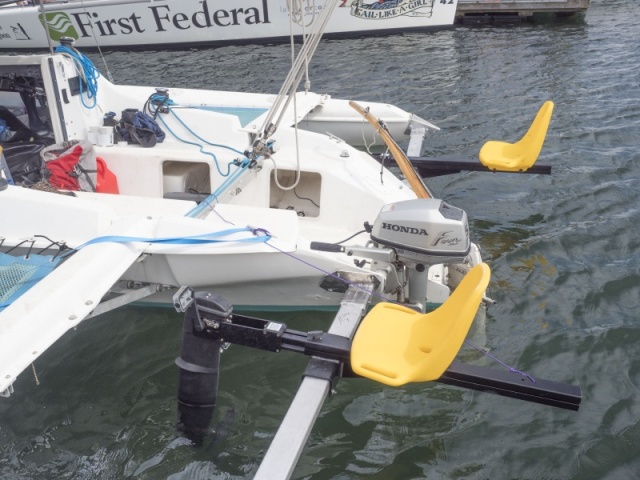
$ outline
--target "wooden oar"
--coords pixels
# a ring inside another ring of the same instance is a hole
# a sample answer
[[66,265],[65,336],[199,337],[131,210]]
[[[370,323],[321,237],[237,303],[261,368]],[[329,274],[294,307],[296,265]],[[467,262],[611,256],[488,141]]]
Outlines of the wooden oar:
[[368,108],[364,108],[354,101],[349,101],[349,105],[357,111],[370,123],[386,144],[403,174],[407,180],[412,189],[419,198],[431,198],[432,196],[420,177],[418,176],[411,163],[402,149],[397,144],[390,134],[382,121],[378,119],[370,113]]

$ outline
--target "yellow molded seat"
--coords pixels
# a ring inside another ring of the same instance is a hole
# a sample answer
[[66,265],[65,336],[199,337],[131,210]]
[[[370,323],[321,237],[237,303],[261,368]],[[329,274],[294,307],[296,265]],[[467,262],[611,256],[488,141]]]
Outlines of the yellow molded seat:
[[449,366],[458,352],[474,318],[490,279],[490,269],[486,264],[482,263],[472,268],[445,303],[431,313],[421,314],[403,306],[384,302],[376,305],[364,318],[354,337],[351,353],[351,365],[354,373],[391,386],[399,386],[411,382],[429,381],[438,379]]
[[515,143],[511,143],[500,141],[489,141],[484,144],[479,153],[479,158],[482,164],[493,170],[508,171],[516,172],[519,171],[525,171],[533,165],[537,159],[542,148],[546,135],[554,106],[553,101],[546,101],[539,110],[531,126],[522,139]]

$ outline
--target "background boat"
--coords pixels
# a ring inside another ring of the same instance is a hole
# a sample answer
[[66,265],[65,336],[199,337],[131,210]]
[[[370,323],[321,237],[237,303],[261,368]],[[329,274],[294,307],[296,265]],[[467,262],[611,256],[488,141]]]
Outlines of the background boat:
[[[49,44],[43,25],[46,18],[50,37],[54,43],[64,36],[74,38],[78,48],[154,48],[217,45],[235,43],[269,43],[287,41],[292,32],[298,36],[309,32],[313,23],[331,3],[325,0],[292,1],[288,0],[243,0],[230,3],[222,0],[182,0],[178,2],[166,0],[74,0],[67,2],[54,2],[43,4],[43,14],[38,6],[17,6],[11,3],[0,9],[0,49],[23,49],[46,48]],[[453,23],[458,0],[340,0],[326,27],[326,36],[343,37],[394,33],[450,27]]]
[[[293,478],[302,479],[532,478],[585,479],[635,478],[640,468],[636,447],[640,441],[640,242],[640,199],[637,136],[640,126],[637,36],[640,8],[635,0],[594,0],[585,16],[562,20],[551,18],[531,24],[485,28],[460,27],[431,36],[415,34],[389,38],[323,42],[312,70],[313,90],[395,103],[435,122],[442,130],[428,138],[426,153],[436,156],[472,156],[487,137],[507,138],[528,123],[543,99],[551,98],[557,105],[540,161],[554,165],[551,177],[470,173],[434,179],[429,186],[469,213],[471,229],[493,271],[490,294],[499,304],[488,310],[487,337],[491,352],[505,362],[543,377],[579,384],[585,392],[581,412],[573,413],[437,385],[413,385],[397,390],[363,381],[340,381],[337,394],[328,400]],[[131,308],[83,325],[65,337],[35,367],[41,385],[25,372],[15,389],[21,393],[0,402],[0,475],[9,478],[251,478],[297,387],[306,361],[293,355],[251,352],[233,346],[223,355],[218,438],[195,450],[175,433],[177,368],[173,362],[179,351],[180,317],[166,309]],[[277,91],[280,80],[260,73],[290,64],[288,47],[257,46],[174,53],[108,53],[115,80],[124,83],[163,83]],[[331,320],[331,314],[264,314],[309,331]],[[490,365],[468,349],[464,358]]]

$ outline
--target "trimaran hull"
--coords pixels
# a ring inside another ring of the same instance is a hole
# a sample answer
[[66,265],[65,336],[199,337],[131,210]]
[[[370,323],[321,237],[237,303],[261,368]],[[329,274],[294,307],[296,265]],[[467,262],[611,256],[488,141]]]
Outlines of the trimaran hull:
[[[512,368],[508,379],[477,366],[459,367],[452,362],[467,334],[490,281],[490,273],[470,239],[466,213],[434,197],[412,170],[408,159],[367,105],[349,103],[374,128],[394,156],[408,184],[349,143],[355,132],[365,126],[344,111],[344,103],[313,95],[295,94],[304,60],[308,60],[320,37],[315,34],[302,50],[271,109],[267,99],[234,92],[230,104],[215,92],[121,87],[97,77],[85,57],[65,43],[56,55],[0,58],[0,115],[10,128],[3,150],[15,165],[21,147],[41,146],[49,175],[44,191],[11,184],[14,176],[3,155],[0,180],[0,274],[0,395],[10,396],[17,377],[53,343],[81,321],[141,298],[171,301],[184,315],[182,351],[176,362],[180,370],[178,393],[179,422],[185,434],[199,444],[208,433],[216,401],[221,352],[229,342],[272,351],[290,350],[312,356],[300,389],[257,473],[255,479],[289,478],[322,405],[338,378],[349,371],[391,386],[433,380],[576,410],[581,400],[579,388],[537,380]],[[280,323],[233,313],[233,306],[308,307],[340,306],[328,332],[300,332]],[[204,29],[220,12],[209,18],[209,0],[202,1],[202,13],[168,15],[171,9],[187,8],[190,2],[154,2],[147,7],[163,11],[178,30]],[[428,0],[392,0],[368,4],[372,14],[391,2],[399,14],[448,3]],[[418,150],[430,124],[405,114],[410,150]],[[96,29],[138,27],[136,13],[103,24],[96,11]],[[315,116],[327,133],[311,121],[310,132],[294,128]],[[109,193],[99,193],[100,171],[109,183]],[[429,302],[445,304],[432,314],[425,314]],[[68,182],[83,175],[85,184],[69,189]],[[392,302],[379,303],[364,317],[370,304],[385,298]],[[365,8],[360,0],[351,2],[352,11]],[[32,180],[24,175],[18,183],[29,186]],[[122,111],[118,130],[111,122]],[[59,153],[50,158],[49,144]],[[167,131],[158,132],[154,119]],[[112,135],[130,141],[113,142]],[[30,38],[22,24],[17,30]],[[93,184],[88,172],[97,171]]]

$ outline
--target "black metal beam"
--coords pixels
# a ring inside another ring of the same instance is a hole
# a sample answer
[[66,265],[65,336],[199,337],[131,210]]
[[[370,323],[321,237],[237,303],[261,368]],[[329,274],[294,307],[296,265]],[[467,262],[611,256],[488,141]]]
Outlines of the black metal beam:
[[582,397],[580,387],[531,377],[506,370],[500,370],[466,364],[454,361],[437,382],[469,389],[481,391],[541,404],[577,411],[580,405]]
[[[277,352],[284,350],[292,351],[314,357],[341,362],[344,366],[343,376],[354,376],[350,365],[351,341],[347,338],[321,331],[303,332],[287,328],[286,324],[237,314],[229,315],[226,319],[218,318],[212,322],[208,317],[208,313],[203,310],[199,313],[205,327],[201,334],[215,341],[226,342]],[[577,386],[549,381],[514,372],[472,365],[454,361],[437,381],[439,383],[485,392],[565,409],[577,411],[581,402],[581,389]]]
[[[431,177],[457,173],[464,171],[473,171],[497,173],[514,173],[537,174],[551,174],[551,166],[535,164],[524,172],[496,172],[481,164],[478,160],[468,159],[460,159],[437,157],[408,157],[411,163],[422,177]],[[395,160],[390,154],[381,154],[376,158],[381,162],[392,162],[396,164]]]

